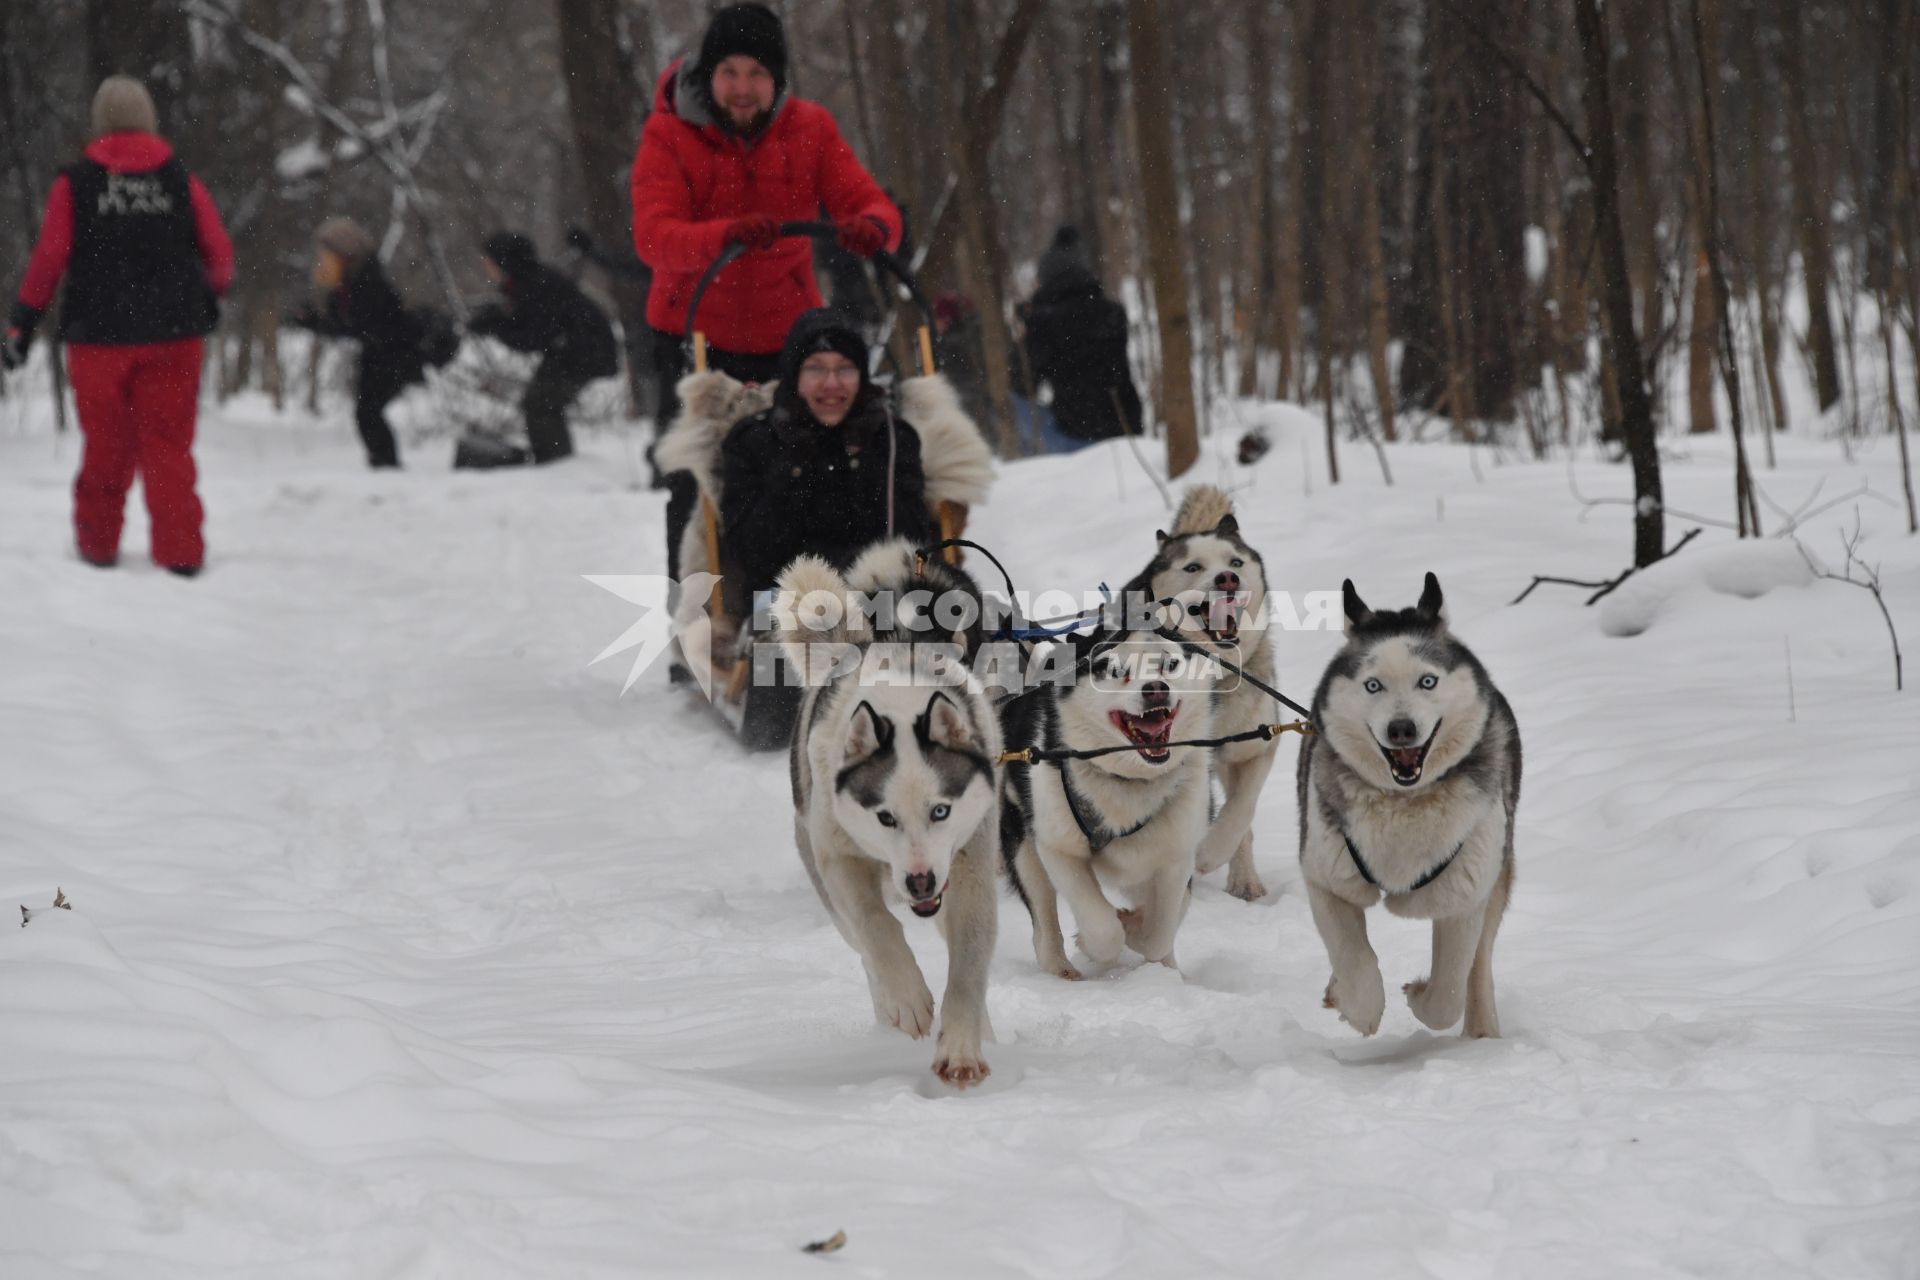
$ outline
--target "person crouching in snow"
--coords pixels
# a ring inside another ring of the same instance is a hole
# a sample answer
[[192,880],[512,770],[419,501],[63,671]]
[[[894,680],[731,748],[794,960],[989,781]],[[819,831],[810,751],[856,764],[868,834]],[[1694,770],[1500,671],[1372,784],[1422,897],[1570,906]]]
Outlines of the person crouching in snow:
[[63,275],[68,283],[58,337],[69,345],[68,367],[85,444],[73,495],[77,551],[88,564],[108,568],[117,563],[126,496],[138,472],[151,522],[151,557],[180,577],[196,575],[204,562],[203,513],[191,449],[196,428],[203,336],[213,330],[233,269],[231,244],[210,195],[159,136],[154,103],[139,80],[115,75],[101,82],[91,106],[93,142],[54,183],[0,356],[8,368],[19,366]]
[[323,335],[351,339],[361,344],[355,392],[355,420],[371,468],[397,468],[401,465],[394,433],[386,418],[386,408],[408,385],[425,381],[420,325],[406,310],[380,262],[372,234],[351,219],[336,216],[325,221],[316,232],[313,282],[322,297],[287,318],[290,322]]
[[514,350],[541,354],[541,360],[521,400],[532,462],[540,465],[570,456],[574,449],[566,418],[568,408],[589,382],[618,372],[617,345],[608,316],[571,281],[538,259],[532,242],[522,234],[502,231],[484,240],[483,252],[489,276],[500,286],[505,302],[480,309],[467,324],[469,334],[492,336]]
[[871,543],[896,535],[923,544],[932,541],[934,522],[926,501],[920,436],[912,425],[891,412],[884,391],[867,381],[868,349],[862,336],[838,313],[818,308],[802,315],[785,341],[772,406],[735,424],[721,446],[722,493],[720,517],[722,540],[742,579],[729,593],[728,610],[738,616],[751,607],[751,592],[773,587],[778,574],[795,556],[810,552],[844,569]]

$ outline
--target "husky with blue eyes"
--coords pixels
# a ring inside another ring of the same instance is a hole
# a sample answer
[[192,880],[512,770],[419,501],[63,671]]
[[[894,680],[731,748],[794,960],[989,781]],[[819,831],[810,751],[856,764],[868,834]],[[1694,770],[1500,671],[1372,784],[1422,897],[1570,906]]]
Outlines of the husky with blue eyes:
[[[918,1039],[935,1032],[935,1001],[891,904],[904,904],[914,917],[934,923],[949,951],[947,985],[939,1010],[934,1072],[956,1088],[977,1084],[989,1074],[981,1045],[991,1037],[985,994],[997,929],[1001,736],[994,708],[964,662],[965,637],[954,637],[962,658],[953,661],[941,645],[913,643],[902,630],[879,636],[848,625],[854,590],[836,569],[816,557],[802,556],[783,573],[778,584],[786,599],[810,608],[813,602],[832,600],[832,625],[803,626],[798,611],[777,629],[798,670],[818,669],[807,651],[816,644],[859,660],[832,668],[803,694],[790,755],[796,841],[801,859],[834,925],[862,960],[877,1020]],[[898,600],[931,586],[912,556],[888,547],[866,556],[850,570],[864,593],[893,592]]]
[[1343,587],[1347,642],[1324,674],[1311,705],[1317,733],[1304,741],[1298,764],[1301,863],[1313,917],[1332,964],[1325,1004],[1365,1036],[1378,1031],[1384,1009],[1383,979],[1366,931],[1365,910],[1382,901],[1394,915],[1433,921],[1430,974],[1403,987],[1413,1014],[1426,1026],[1441,1031],[1463,1021],[1465,1037],[1499,1036],[1491,966],[1495,935],[1511,893],[1515,816],[1521,781],[1521,741],[1515,715],[1477,658],[1448,631],[1440,582],[1429,572],[1421,599],[1412,609],[1375,611],[1365,605],[1349,579]]

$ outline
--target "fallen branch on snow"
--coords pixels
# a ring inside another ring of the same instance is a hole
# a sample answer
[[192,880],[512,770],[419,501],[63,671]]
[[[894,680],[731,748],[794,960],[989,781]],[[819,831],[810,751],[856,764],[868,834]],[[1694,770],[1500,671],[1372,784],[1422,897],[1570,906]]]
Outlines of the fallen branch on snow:
[[[1635,566],[1629,568],[1614,578],[1602,581],[1592,581],[1542,575],[1536,575],[1531,584],[1510,603],[1516,605],[1524,600],[1534,589],[1543,584],[1567,585],[1588,589],[1597,589],[1584,603],[1591,606],[1618,588],[1639,569],[1648,566]],[[1676,554],[1703,531],[1696,527],[1687,533],[1672,547],[1651,563],[1657,563]]]

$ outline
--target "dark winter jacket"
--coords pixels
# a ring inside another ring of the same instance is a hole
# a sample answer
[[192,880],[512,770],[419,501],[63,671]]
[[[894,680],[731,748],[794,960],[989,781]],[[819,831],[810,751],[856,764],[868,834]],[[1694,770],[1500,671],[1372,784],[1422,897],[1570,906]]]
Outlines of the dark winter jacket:
[[475,313],[466,326],[472,334],[493,336],[515,350],[543,354],[554,373],[566,373],[582,380],[610,376],[618,370],[616,342],[608,316],[571,281],[538,259],[530,241],[516,233],[501,233],[487,238],[485,251],[507,277],[502,287],[507,304],[488,306]]
[[321,306],[290,316],[292,322],[325,335],[351,339],[361,344],[360,380],[395,387],[423,380],[422,327],[417,317],[407,311],[377,257],[369,256],[351,268],[340,285],[328,292]]
[[[765,130],[749,140],[725,130],[716,121],[696,58],[670,65],[659,81],[654,111],[647,121],[632,171],[633,226],[637,255],[655,269],[647,313],[648,324],[662,333],[685,335],[692,293],[702,273],[724,250],[727,223],[746,214],[766,214],[782,221],[811,221],[823,207],[833,219],[870,216],[886,227],[889,249],[900,243],[901,223],[896,208],[853,154],[829,112],[815,103],[779,94]],[[783,238],[768,249],[748,252],[720,274],[702,300],[697,326],[714,346],[740,354],[769,354],[780,350],[791,326],[802,313],[821,304],[808,240]]]
[[50,191],[41,230],[10,323],[29,336],[50,304],[63,274],[68,280],[59,336],[72,344],[141,345],[196,337],[211,331],[218,320],[217,300],[232,278],[232,247],[208,192],[157,135],[130,131],[104,135],[86,147],[83,160],[64,171]]
[[1052,386],[1054,416],[1063,433],[1080,440],[1101,440],[1140,430],[1142,410],[1127,358],[1128,330],[1125,308],[1105,295],[1091,271],[1074,261],[1060,262],[1049,279],[1044,280],[1025,310],[1025,348],[1034,379]]
[[750,591],[771,587],[782,569],[801,553],[816,554],[843,568],[865,547],[887,536],[888,436],[893,433],[893,534],[924,542],[932,539],[932,522],[926,503],[919,435],[909,423],[888,415],[883,392],[870,386],[841,425],[826,428],[788,400],[736,424],[722,445],[722,541]]

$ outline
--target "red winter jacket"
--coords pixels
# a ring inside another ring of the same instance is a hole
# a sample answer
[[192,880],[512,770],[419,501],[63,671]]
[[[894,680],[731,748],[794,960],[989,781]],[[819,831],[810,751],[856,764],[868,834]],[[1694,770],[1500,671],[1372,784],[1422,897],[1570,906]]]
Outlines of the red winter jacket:
[[[653,329],[678,336],[687,333],[687,309],[700,275],[724,249],[724,230],[730,219],[759,212],[786,221],[817,221],[822,205],[833,220],[870,215],[886,226],[890,250],[900,244],[901,220],[897,209],[853,154],[829,112],[811,101],[781,98],[766,131],[749,143],[715,125],[689,68],[677,61],[662,75],[632,170],[633,228],[637,255],[655,270],[646,318]],[[813,275],[811,242],[795,238],[778,241],[771,249],[748,252],[719,275],[703,298],[696,325],[715,347],[739,354],[778,353],[795,319],[823,302]]]
[[[172,149],[161,137],[129,130],[101,136],[87,146],[83,155],[99,169],[78,166],[57,178],[49,193],[40,233],[18,295],[15,321],[28,316],[33,323],[48,306],[70,264],[93,274],[71,286],[62,332],[71,340],[134,343],[167,340],[209,327],[201,298],[141,295],[141,280],[115,276],[128,266],[113,255],[129,251],[127,245],[85,246],[93,256],[74,264],[76,244],[75,174],[132,175],[157,175],[158,191],[168,182],[184,182],[188,207],[175,214],[191,242],[180,251],[198,258],[200,280],[191,280],[191,266],[184,266],[186,288],[201,284],[215,297],[225,294],[233,275],[233,248],[210,196],[198,179],[174,166]],[[173,252],[160,245],[146,247],[143,240],[139,252]]]

